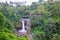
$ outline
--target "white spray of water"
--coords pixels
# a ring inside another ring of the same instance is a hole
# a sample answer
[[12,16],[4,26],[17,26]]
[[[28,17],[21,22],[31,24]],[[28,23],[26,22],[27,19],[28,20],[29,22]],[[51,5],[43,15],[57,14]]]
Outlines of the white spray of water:
[[25,29],[24,22],[22,19],[22,30],[19,30],[19,32],[27,32]]

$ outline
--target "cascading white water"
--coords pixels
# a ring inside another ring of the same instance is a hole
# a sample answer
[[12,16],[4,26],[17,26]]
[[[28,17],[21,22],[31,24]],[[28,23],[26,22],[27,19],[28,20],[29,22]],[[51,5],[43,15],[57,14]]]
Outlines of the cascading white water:
[[22,30],[25,30],[24,23],[24,21],[22,21]]
[[19,32],[27,32],[25,29],[24,22],[22,19],[22,30],[19,30]]

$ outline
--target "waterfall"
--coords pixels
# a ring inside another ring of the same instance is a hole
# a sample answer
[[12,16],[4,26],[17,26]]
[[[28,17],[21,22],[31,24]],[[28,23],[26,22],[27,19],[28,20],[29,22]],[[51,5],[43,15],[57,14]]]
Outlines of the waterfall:
[[27,33],[26,29],[25,31],[24,21],[22,19],[22,30],[19,30],[19,32],[26,32]]
[[22,30],[25,30],[24,23],[24,21],[22,21]]

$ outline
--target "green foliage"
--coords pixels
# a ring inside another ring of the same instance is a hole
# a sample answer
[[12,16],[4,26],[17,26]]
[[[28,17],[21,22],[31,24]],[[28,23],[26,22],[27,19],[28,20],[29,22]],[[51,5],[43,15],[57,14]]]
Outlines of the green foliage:
[[33,2],[30,7],[32,9],[30,10],[34,10],[37,9],[38,5],[36,2]]
[[53,38],[50,40],[60,40],[60,35],[58,34],[53,34]]
[[18,37],[17,35],[13,33],[14,29],[14,28],[8,20],[7,22],[7,20],[3,14],[1,12],[0,17],[0,40],[28,40],[27,36],[25,36],[22,38]]
[[27,36],[25,34],[22,38],[22,40],[29,40]]
[[2,14],[4,13],[0,13],[0,29],[2,25],[2,27],[5,27],[12,31],[13,29],[14,31],[14,26],[10,23],[6,20],[8,19]]
[[6,32],[0,32],[0,40],[28,40],[27,36],[25,36],[22,38],[21,38],[14,34]]
[[23,40],[21,39],[15,35],[10,33],[4,32],[0,32],[0,40]]
[[43,32],[37,32],[39,33],[35,34],[34,39],[37,40],[46,40],[45,35],[45,33]]
[[8,20],[5,22],[5,27],[10,30],[12,31],[16,30],[15,29],[12,23]]
[[[23,18],[26,18],[29,17],[31,19],[31,28],[32,28],[32,31],[34,35],[34,40],[60,40],[60,3],[58,2],[57,3],[52,3],[52,4],[51,3],[48,3],[48,4],[40,4],[43,0],[39,0],[39,3],[34,2],[31,4],[31,6],[26,6],[24,5],[25,6],[14,7],[6,4],[3,4],[0,6],[0,10],[2,13],[0,13],[0,28],[1,30],[0,30],[0,38],[1,40],[28,40],[28,38],[25,36],[23,38],[19,38],[13,34],[12,34],[12,30],[14,30],[14,27],[18,27],[19,26],[20,27],[21,24],[20,23],[19,20],[20,20],[20,18],[24,17]],[[51,0],[51,2],[54,2]],[[13,37],[14,35],[15,37]],[[12,37],[11,39],[10,37]],[[5,17],[5,16],[7,16]],[[6,19],[6,18],[8,18]],[[50,1],[50,0],[49,0]],[[4,14],[4,15],[3,14]],[[7,20],[8,19],[8,20]],[[2,36],[3,36],[3,37]],[[3,38],[3,39],[2,39]],[[18,38],[18,39],[17,39]]]
[[[35,19],[33,21],[35,21],[36,23],[33,23],[31,27],[32,27],[32,31],[34,32],[35,35],[35,38],[34,38],[35,40],[57,40],[57,39],[60,40],[59,38],[59,36],[57,36],[57,38],[55,38],[56,37],[55,32],[58,35],[60,34],[60,21],[59,20],[60,20],[60,11],[59,11],[60,9],[59,9],[60,7],[59,7],[60,3],[55,3],[51,5],[51,4],[43,4],[41,5],[37,8],[37,12],[35,11],[36,14],[38,14],[39,13],[41,15],[42,14],[43,16],[40,16],[37,18],[37,15],[36,15],[36,17],[32,18]],[[37,35],[40,34],[39,32],[44,32],[41,35]],[[41,38],[41,35],[44,33],[44,35],[42,36],[42,38]],[[54,34],[54,37],[53,37],[53,34]],[[38,19],[40,19],[38,20]],[[36,19],[37,19],[37,20]],[[37,20],[38,20],[38,21]],[[40,20],[40,21],[39,21]],[[36,22],[37,21],[37,22]],[[52,38],[53,37],[53,38]],[[43,38],[43,39],[42,39]]]
[[0,26],[3,26],[5,24],[6,18],[0,11]]

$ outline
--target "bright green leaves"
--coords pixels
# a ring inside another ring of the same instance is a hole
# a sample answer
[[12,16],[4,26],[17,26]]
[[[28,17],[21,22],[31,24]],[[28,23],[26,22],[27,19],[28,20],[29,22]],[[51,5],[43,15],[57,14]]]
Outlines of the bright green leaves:
[[6,18],[0,11],[0,26],[3,26],[5,24]]

